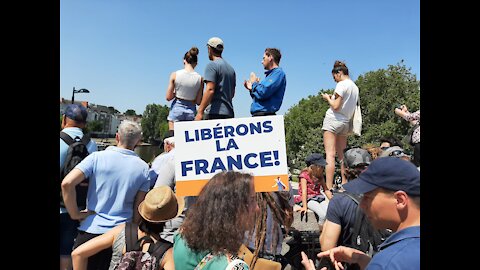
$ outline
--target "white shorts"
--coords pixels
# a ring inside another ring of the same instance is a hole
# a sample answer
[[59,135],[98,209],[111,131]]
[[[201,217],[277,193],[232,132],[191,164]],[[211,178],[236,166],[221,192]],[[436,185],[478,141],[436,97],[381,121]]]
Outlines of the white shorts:
[[329,131],[337,135],[348,135],[348,133],[352,130],[353,126],[353,125],[352,121],[351,121],[347,123],[339,121],[334,118],[329,118],[325,117],[323,123],[322,130]]

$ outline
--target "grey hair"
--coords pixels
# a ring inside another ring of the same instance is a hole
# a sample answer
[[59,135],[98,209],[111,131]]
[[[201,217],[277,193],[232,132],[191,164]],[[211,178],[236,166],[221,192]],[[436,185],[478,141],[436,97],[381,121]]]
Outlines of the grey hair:
[[118,128],[119,139],[121,143],[130,149],[134,149],[135,146],[141,138],[142,136],[142,131],[140,125],[137,123],[129,120],[126,120],[122,121]]

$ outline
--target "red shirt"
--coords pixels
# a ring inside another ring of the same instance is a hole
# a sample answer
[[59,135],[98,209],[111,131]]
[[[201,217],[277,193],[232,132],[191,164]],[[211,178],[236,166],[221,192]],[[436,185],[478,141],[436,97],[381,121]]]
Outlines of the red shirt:
[[321,186],[319,180],[315,181],[311,179],[308,173],[308,171],[304,170],[300,173],[299,177],[299,181],[298,196],[295,196],[294,200],[296,204],[297,203],[302,202],[302,195],[301,178],[302,178],[306,179],[307,185],[307,200],[310,198],[320,194]]

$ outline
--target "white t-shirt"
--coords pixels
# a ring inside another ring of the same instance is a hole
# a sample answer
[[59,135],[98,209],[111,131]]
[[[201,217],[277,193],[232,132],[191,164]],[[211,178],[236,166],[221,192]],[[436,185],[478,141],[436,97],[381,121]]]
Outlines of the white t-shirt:
[[201,83],[202,83],[200,74],[194,71],[192,72],[188,72],[184,69],[176,71],[175,85],[174,86],[175,92],[175,96],[178,98],[188,100],[195,100]]
[[334,118],[339,121],[344,122],[349,122],[353,116],[356,106],[358,98],[359,93],[359,89],[351,79],[345,79],[345,80],[338,82],[335,89],[334,93],[336,93],[343,98],[342,103],[340,109],[337,111],[333,111],[330,107],[327,111],[325,117]]

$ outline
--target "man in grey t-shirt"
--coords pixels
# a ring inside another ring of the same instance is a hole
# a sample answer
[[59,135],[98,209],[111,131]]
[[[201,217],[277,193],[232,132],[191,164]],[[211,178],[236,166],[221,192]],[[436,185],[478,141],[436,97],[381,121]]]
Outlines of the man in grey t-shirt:
[[223,41],[217,37],[213,37],[208,40],[207,46],[209,58],[211,61],[206,65],[204,76],[204,81],[206,85],[202,100],[197,110],[195,120],[200,120],[234,118],[234,111],[232,101],[235,93],[236,79],[235,69],[223,59],[221,55],[224,48]]

